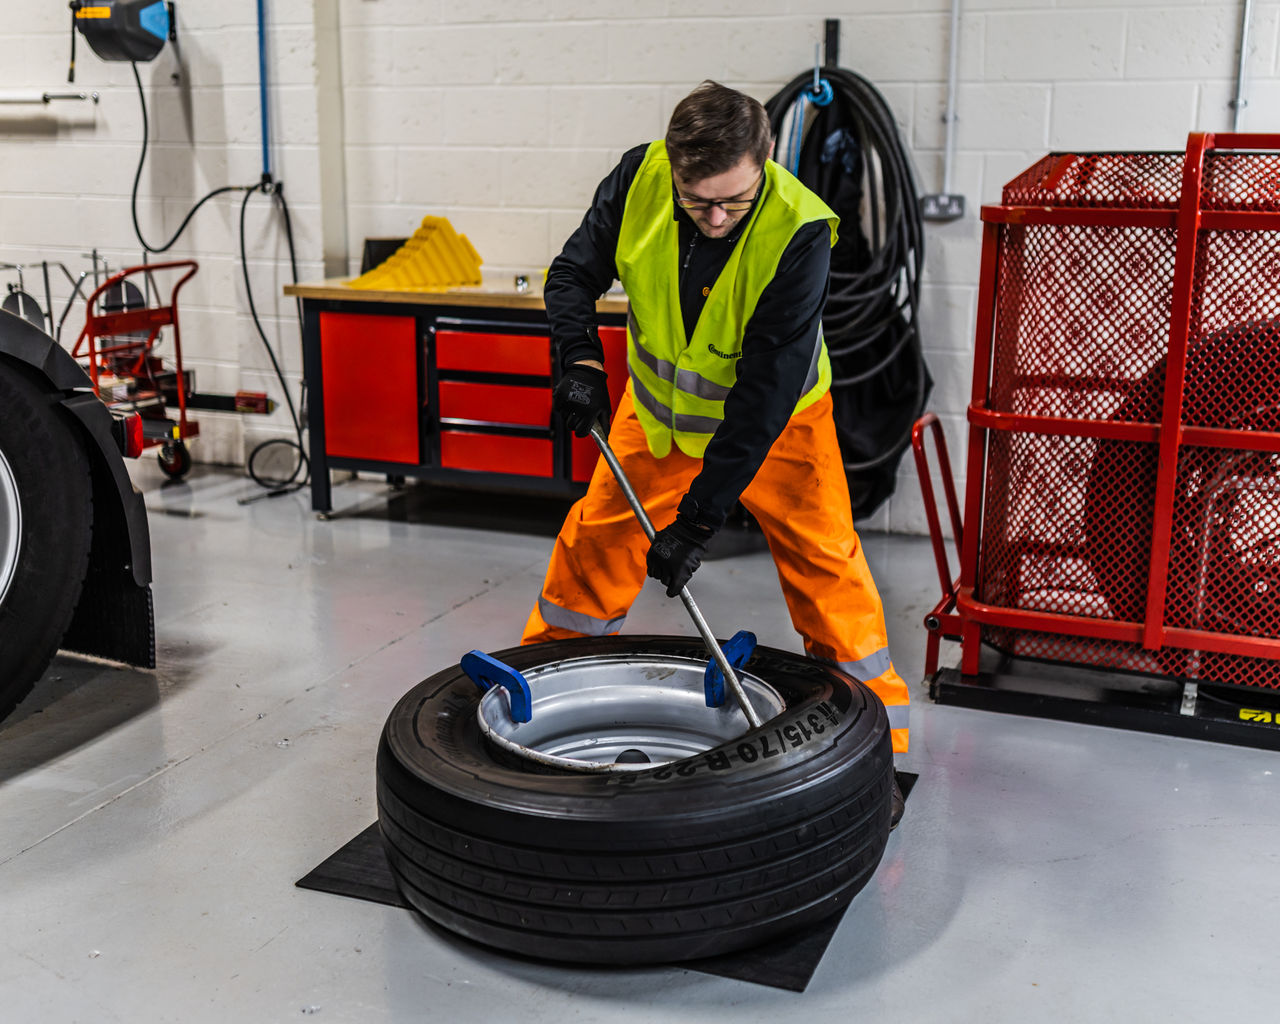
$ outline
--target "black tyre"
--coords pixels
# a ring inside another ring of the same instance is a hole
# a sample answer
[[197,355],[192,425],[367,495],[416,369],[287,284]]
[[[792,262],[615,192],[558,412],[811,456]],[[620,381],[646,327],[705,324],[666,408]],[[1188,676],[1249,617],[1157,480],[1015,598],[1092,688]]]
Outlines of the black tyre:
[[70,621],[87,569],[92,523],[92,493],[89,463],[70,418],[57,406],[61,395],[42,389],[26,371],[0,359],[0,719],[9,713],[32,687],[48,665]]
[[[871,877],[882,855],[889,833],[893,762],[886,711],[873,692],[837,670],[802,657],[760,646],[746,668],[781,696],[786,709],[760,728],[693,757],[626,774],[547,773],[489,749],[476,717],[481,693],[457,665],[430,677],[401,698],[385,726],[376,763],[379,822],[390,865],[407,902],[434,922],[484,944],[540,958],[597,963],[671,962],[727,953],[818,921],[843,908]],[[706,662],[700,640],[676,637],[611,637],[518,647],[495,655],[521,672],[582,657],[677,657]]]
[[177,441],[170,444],[163,445],[157,456],[160,467],[169,479],[179,481],[189,472],[192,466],[192,459],[189,451],[183,442]]

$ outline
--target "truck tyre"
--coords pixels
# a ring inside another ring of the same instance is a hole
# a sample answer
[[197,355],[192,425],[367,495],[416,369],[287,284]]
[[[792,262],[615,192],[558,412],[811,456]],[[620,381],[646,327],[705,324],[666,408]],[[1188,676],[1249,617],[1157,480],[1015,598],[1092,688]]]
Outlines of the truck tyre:
[[92,489],[88,459],[69,417],[59,407],[60,394],[40,387],[33,374],[15,364],[0,360],[0,719],[6,716],[29,692],[54,655],[74,611],[87,570],[92,528]]
[[[456,665],[413,687],[394,708],[382,734],[377,763],[379,826],[391,868],[406,902],[432,921],[480,943],[533,957],[582,963],[640,964],[697,959],[752,946],[829,917],[843,908],[870,879],[883,853],[889,832],[893,766],[887,715],[875,693],[838,670],[794,654],[758,646],[745,669],[774,688],[785,704],[781,713],[760,727],[693,756],[628,773],[555,771],[490,749],[476,717],[481,691]],[[695,638],[623,636],[551,642],[502,651],[494,656],[521,672],[587,657],[678,657],[705,664],[708,654]]]

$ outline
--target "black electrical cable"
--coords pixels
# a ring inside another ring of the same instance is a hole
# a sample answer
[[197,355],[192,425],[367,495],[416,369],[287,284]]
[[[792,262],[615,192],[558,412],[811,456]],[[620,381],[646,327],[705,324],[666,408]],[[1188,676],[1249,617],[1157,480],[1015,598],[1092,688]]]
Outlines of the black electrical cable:
[[[872,381],[901,360],[910,360],[912,414],[907,429],[871,458],[844,462],[850,474],[874,469],[898,459],[910,442],[912,423],[923,413],[930,385],[918,331],[919,283],[924,261],[924,234],[913,170],[891,110],[877,90],[863,77],[847,69],[826,67],[820,72],[833,88],[833,102],[859,146],[872,234],[866,261],[853,269],[833,262],[829,295],[823,318],[824,335],[833,364],[864,352],[873,362],[832,378],[833,399],[839,404],[841,392]],[[813,85],[813,73],[811,69],[795,77],[765,105],[776,134],[784,119]],[[885,352],[885,334],[895,335]],[[805,110],[796,108],[796,117],[802,117]]]
[[[131,193],[131,210],[136,237],[147,252],[162,253],[172,248],[197,212],[205,203],[219,195],[234,192],[244,192],[240,213],[239,234],[240,261],[251,316],[259,337],[269,357],[285,398],[297,439],[274,438],[260,443],[249,454],[246,466],[249,476],[272,496],[290,493],[306,486],[310,478],[310,468],[303,438],[307,396],[305,378],[301,390],[301,420],[295,408],[286,380],[258,316],[249,277],[245,225],[247,205],[253,194],[259,191],[271,193],[283,216],[293,282],[298,283],[297,259],[291,220],[281,184],[266,181],[244,186],[225,186],[213,190],[200,199],[187,213],[174,235],[161,247],[152,246],[143,237],[137,217],[137,205],[140,182],[149,147],[149,119],[144,90],[136,62],[131,63],[140,101],[143,129],[142,148]],[[288,477],[276,479],[259,475],[255,468],[255,460],[265,449],[280,445],[297,448],[298,460]],[[300,331],[303,324],[300,299],[297,304]]]
[[136,62],[131,62],[141,106],[143,134],[142,147],[131,194],[131,214],[136,237],[143,248],[148,252],[158,254],[166,252],[174,245],[185,230],[196,212],[207,202],[219,195],[232,192],[245,192],[250,194],[261,186],[257,184],[245,186],[224,186],[213,190],[200,199],[188,212],[177,230],[169,240],[161,246],[153,246],[147,242],[142,233],[138,219],[137,207],[140,182],[149,147],[149,120],[144,91]]
[[[297,285],[299,281],[296,253],[290,215],[282,184],[278,184],[273,194],[281,210],[289,253],[292,278],[293,283]],[[300,424],[304,430],[308,427],[308,394],[307,381],[304,375],[301,381],[299,409]],[[301,299],[295,297],[295,303],[300,335],[305,337],[305,327]]]
[[[257,483],[268,490],[268,497],[295,492],[305,486],[309,482],[310,468],[303,437],[303,428],[291,396],[285,377],[257,313],[250,280],[245,229],[247,208],[255,190],[246,193],[241,205],[239,221],[239,241],[242,274],[250,313],[259,337],[267,353],[284,395],[297,440],[282,438],[268,439],[255,447],[248,457],[246,467],[249,476]],[[258,475],[254,467],[256,459],[266,449],[281,445],[297,449],[298,460],[292,472],[286,477],[275,479]],[[281,186],[276,186],[273,192],[284,214],[293,278],[297,283],[297,269],[291,227]],[[306,472],[299,478],[305,467]]]

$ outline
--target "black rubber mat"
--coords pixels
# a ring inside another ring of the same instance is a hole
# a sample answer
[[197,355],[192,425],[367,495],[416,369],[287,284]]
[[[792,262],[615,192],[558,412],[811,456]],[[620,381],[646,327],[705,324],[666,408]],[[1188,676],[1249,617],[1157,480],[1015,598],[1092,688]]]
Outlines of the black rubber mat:
[[[817,968],[844,914],[844,910],[803,932],[773,940],[764,946],[706,959],[679,963],[676,967],[798,992],[804,991]],[[384,853],[378,827],[375,822],[297,882],[298,887],[409,909],[399,892]],[[904,797],[908,797],[918,775],[898,771],[897,778]]]

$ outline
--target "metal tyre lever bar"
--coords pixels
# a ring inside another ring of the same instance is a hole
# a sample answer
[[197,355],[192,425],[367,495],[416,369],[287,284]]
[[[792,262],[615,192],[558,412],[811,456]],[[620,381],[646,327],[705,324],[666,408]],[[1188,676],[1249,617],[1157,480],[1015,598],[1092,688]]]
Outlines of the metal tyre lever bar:
[[[741,683],[686,586],[680,592],[680,598],[699,632],[708,650],[717,664],[752,729],[759,728],[763,723],[749,701]],[[655,532],[652,524],[598,423],[591,426],[591,434],[629,503],[647,538],[652,542]]]

